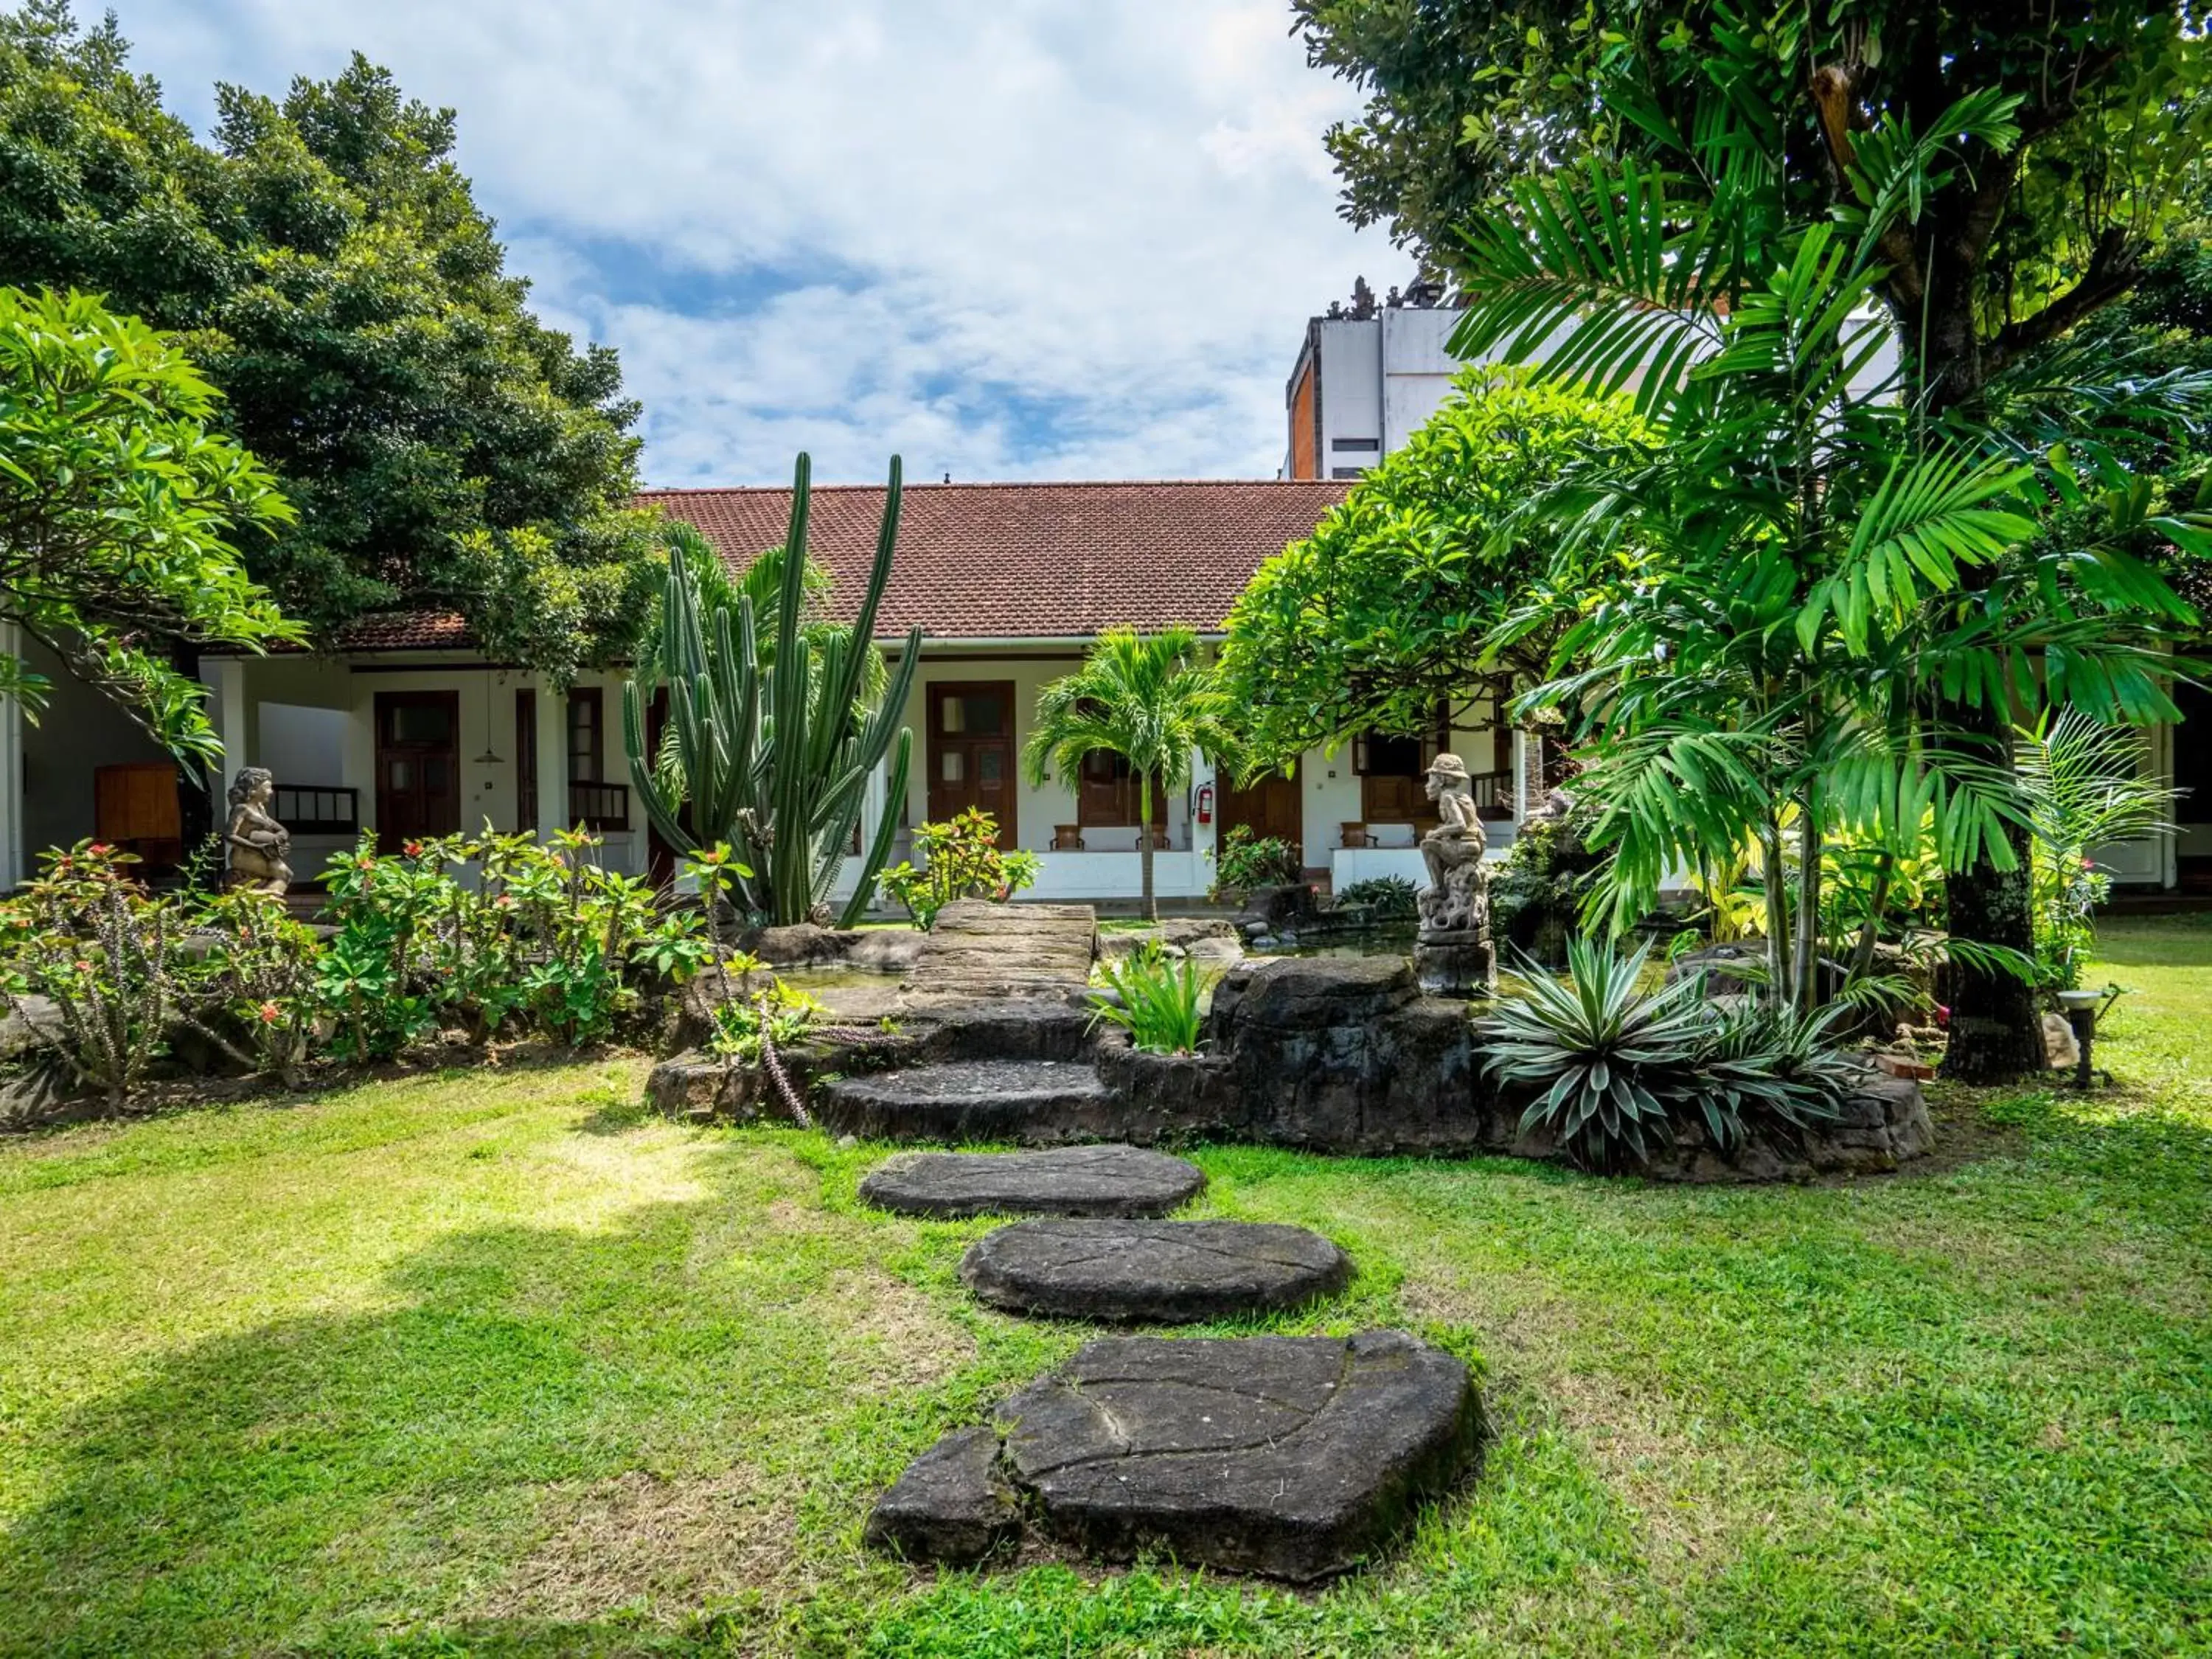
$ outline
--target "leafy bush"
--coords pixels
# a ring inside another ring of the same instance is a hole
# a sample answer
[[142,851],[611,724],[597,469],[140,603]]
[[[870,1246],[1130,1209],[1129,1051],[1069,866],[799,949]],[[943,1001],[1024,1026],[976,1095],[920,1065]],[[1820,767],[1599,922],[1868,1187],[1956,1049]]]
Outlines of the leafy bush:
[[756,1067],[765,1075],[797,1123],[809,1127],[811,1121],[801,1094],[783,1066],[780,1052],[801,1040],[817,1018],[827,1011],[812,995],[759,972],[763,964],[742,952],[726,966],[732,994],[716,1005],[708,1048],[732,1067]]
[[1493,925],[1500,941],[1522,951],[1548,969],[1565,966],[1567,940],[1576,929],[1581,902],[1604,858],[1587,844],[1598,815],[1595,807],[1558,792],[1523,822],[1490,880]]
[[2038,980],[2049,990],[2076,989],[2094,941],[2094,911],[2111,893],[2112,872],[2094,860],[2094,848],[2148,836],[2168,834],[2176,793],[2145,772],[2140,763],[2141,734],[2123,726],[2102,726],[2071,709],[2017,733],[2018,769],[2033,832],[2031,883]]
[[1557,977],[1522,957],[1528,993],[1476,1021],[1476,1030],[1490,1044],[1485,1069],[1502,1080],[1540,1091],[1522,1115],[1522,1127],[1551,1129],[1571,1156],[1594,1168],[1645,1160],[1692,1112],[1701,1118],[1716,1146],[1725,1149],[1742,1140],[1747,1118],[1764,1115],[1800,1127],[1832,1115],[1852,1084],[1853,1066],[1831,1046],[1832,1012],[1801,1016],[1779,1006],[1724,1006],[1706,1000],[1702,975],[1684,979],[1648,993],[1642,987],[1649,946],[1623,955],[1613,944],[1577,937],[1568,940],[1569,975]]
[[161,1052],[168,1024],[184,992],[174,949],[179,929],[172,903],[150,900],[129,877],[135,856],[101,843],[87,842],[41,855],[42,870],[5,908],[10,962],[1,989],[20,1015],[25,994],[49,998],[58,1012],[59,1036],[48,1042],[81,1083],[94,1086],[118,1104],[133,1091]]
[[1418,911],[1418,894],[1413,882],[1404,878],[1384,875],[1352,884],[1335,896],[1340,906],[1365,908],[1371,921],[1387,922],[1413,921]]
[[1230,828],[1217,854],[1215,891],[1247,892],[1265,887],[1297,884],[1304,878],[1297,853],[1287,842],[1277,837],[1255,838],[1248,826],[1240,824]]
[[878,879],[878,890],[906,908],[915,927],[928,930],[943,907],[960,898],[980,897],[1003,902],[1034,884],[1042,865],[1036,854],[1024,850],[1002,852],[996,844],[998,831],[993,815],[973,807],[948,822],[920,823],[913,832],[915,848],[926,857],[923,868],[907,861],[884,870]]
[[1155,942],[1147,941],[1142,948],[1119,960],[1103,960],[1096,971],[1103,987],[1091,994],[1094,1026],[1102,1021],[1127,1031],[1136,1048],[1159,1054],[1193,1054],[1200,1045],[1202,1021],[1201,1001],[1218,975],[1202,971],[1194,959],[1170,959]]
[[319,943],[312,930],[292,917],[280,897],[263,892],[242,890],[209,897],[200,930],[214,933],[218,942],[204,970],[207,1011],[194,1023],[223,1050],[259,1075],[274,1078],[286,1087],[299,1086],[317,1033]]

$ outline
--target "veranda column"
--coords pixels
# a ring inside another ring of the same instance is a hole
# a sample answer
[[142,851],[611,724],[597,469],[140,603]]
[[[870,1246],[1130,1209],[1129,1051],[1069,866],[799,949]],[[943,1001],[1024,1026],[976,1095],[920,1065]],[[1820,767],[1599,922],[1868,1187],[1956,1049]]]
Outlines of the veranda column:
[[203,659],[203,676],[211,686],[210,711],[222,748],[222,759],[216,769],[217,817],[221,816],[221,799],[240,770],[250,763],[247,703],[244,678],[246,665],[242,659],[234,658]]
[[556,688],[546,677],[539,676],[534,701],[537,778],[537,819],[540,839],[549,838],[556,830],[570,828],[566,692]]

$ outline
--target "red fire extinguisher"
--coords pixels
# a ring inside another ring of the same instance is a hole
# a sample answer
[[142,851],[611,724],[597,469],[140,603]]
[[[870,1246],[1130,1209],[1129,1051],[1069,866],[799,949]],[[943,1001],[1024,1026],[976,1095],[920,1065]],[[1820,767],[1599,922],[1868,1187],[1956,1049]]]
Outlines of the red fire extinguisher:
[[1210,824],[1212,821],[1213,813],[1214,789],[1212,785],[1209,784],[1200,787],[1197,798],[1197,820],[1201,824]]

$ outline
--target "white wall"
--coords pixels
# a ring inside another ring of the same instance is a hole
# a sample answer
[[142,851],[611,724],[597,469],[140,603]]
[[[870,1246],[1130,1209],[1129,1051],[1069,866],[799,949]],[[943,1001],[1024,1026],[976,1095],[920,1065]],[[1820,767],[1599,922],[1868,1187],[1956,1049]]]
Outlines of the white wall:
[[1373,321],[1324,320],[1316,324],[1319,350],[1321,428],[1316,465],[1322,478],[1334,477],[1336,468],[1370,466],[1381,459],[1381,448],[1339,451],[1337,441],[1370,441],[1379,446],[1383,440],[1382,367],[1379,325]]
[[[462,834],[480,834],[486,821],[503,834],[517,828],[519,760],[514,694],[535,686],[541,703],[556,697],[536,675],[514,669],[465,668],[384,658],[352,662],[305,657],[250,659],[244,664],[249,702],[258,705],[249,753],[233,763],[268,765],[281,781],[338,785],[357,789],[362,827],[374,828],[375,817],[374,700],[379,692],[450,690],[458,692],[459,816]],[[601,671],[580,677],[577,684],[600,687],[605,717],[606,782],[629,783],[621,734],[622,674]],[[610,868],[641,874],[647,864],[647,834],[644,814],[632,791],[629,832],[609,834],[599,855]],[[301,837],[293,863],[303,878],[317,875],[343,838]],[[566,752],[564,745],[538,756],[540,776],[565,775]]]
[[1442,308],[1387,307],[1380,314],[1382,384],[1381,428],[1385,453],[1404,447],[1413,431],[1427,421],[1449,394],[1452,377],[1463,365],[1449,353],[1446,344],[1462,313]]
[[251,764],[267,768],[281,785],[341,785],[351,716],[348,710],[262,701],[257,707]]

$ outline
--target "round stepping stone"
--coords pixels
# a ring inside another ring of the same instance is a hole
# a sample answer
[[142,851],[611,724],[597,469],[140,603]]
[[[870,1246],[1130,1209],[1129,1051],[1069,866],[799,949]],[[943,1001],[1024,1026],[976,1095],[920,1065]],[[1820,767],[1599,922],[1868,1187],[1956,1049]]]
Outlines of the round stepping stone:
[[1183,1159],[1125,1145],[1103,1145],[1006,1154],[919,1153],[900,1155],[866,1176],[860,1185],[860,1196],[872,1206],[902,1214],[942,1217],[1026,1213],[1083,1217],[1136,1218],[1163,1215],[1193,1198],[1206,1184],[1203,1171]]
[[1187,1322],[1293,1307],[1342,1287],[1351,1278],[1351,1261],[1334,1242],[1296,1226],[1236,1221],[1035,1220],[999,1229],[972,1245],[960,1265],[961,1279],[981,1300],[1007,1311],[1112,1322]]

